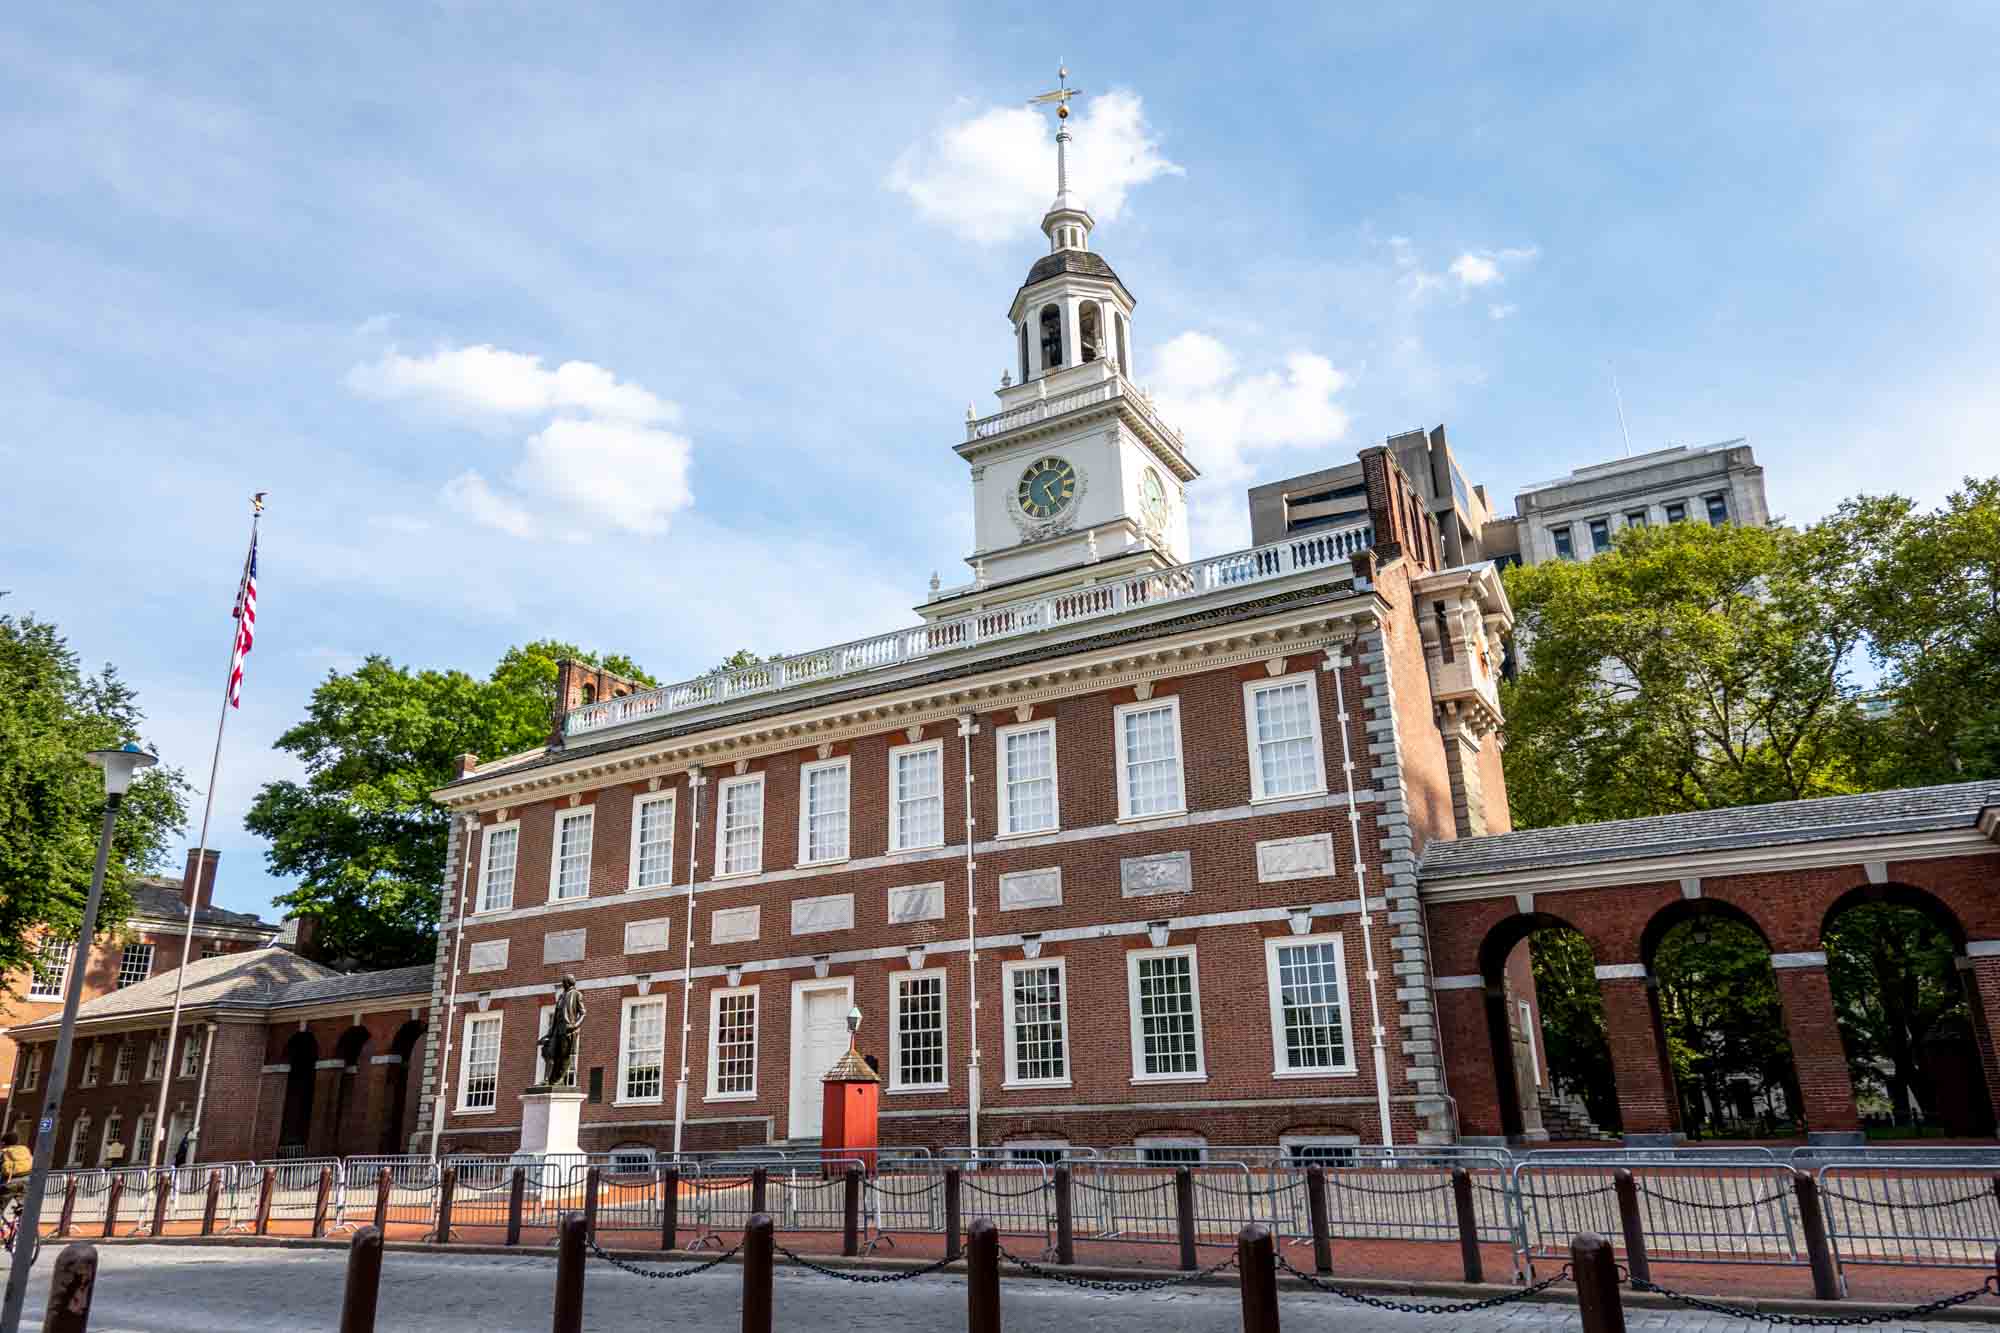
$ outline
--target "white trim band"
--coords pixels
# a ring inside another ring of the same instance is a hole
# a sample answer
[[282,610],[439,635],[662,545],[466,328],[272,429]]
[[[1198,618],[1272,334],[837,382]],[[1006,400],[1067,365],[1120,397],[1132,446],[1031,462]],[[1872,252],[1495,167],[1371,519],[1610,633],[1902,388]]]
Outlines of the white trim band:
[[1438,976],[1434,982],[1434,988],[1438,991],[1483,989],[1485,985],[1484,977],[1477,975]]
[[1827,966],[1827,954],[1823,951],[1799,951],[1786,953],[1775,953],[1771,955],[1771,965],[1775,970],[1798,969]]
[[1597,965],[1594,970],[1595,977],[1599,980],[1635,979],[1644,980],[1649,976],[1646,965],[1642,963],[1621,964]]

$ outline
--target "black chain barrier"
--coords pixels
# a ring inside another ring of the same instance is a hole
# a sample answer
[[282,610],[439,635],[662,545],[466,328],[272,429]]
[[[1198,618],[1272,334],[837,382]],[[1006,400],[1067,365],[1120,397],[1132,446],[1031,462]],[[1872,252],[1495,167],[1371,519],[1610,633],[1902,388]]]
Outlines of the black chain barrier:
[[1538,1283],[1481,1300],[1445,1303],[1398,1301],[1375,1297],[1325,1281],[1293,1265],[1280,1253],[1276,1258],[1279,1267],[1315,1290],[1375,1308],[1404,1313],[1429,1314],[1456,1314],[1487,1310],[1512,1304],[1535,1296],[1572,1277],[1571,1268],[1566,1265],[1557,1273]]
[[814,1273],[846,1282],[873,1285],[897,1283],[932,1274],[944,1270],[956,1260],[942,1259],[921,1267],[902,1271],[882,1273],[860,1273],[828,1267],[813,1261],[782,1245],[773,1245],[776,1251],[790,1261]]
[[705,1262],[669,1269],[656,1266],[644,1266],[621,1259],[602,1248],[594,1239],[587,1239],[586,1244],[597,1257],[620,1269],[654,1281],[684,1278],[712,1269],[726,1262],[739,1253],[742,1248],[741,1243]]
[[1834,1189],[1822,1183],[1820,1189],[1822,1197],[1835,1199],[1865,1207],[1876,1207],[1895,1210],[1921,1210],[1933,1208],[1958,1207],[1968,1204],[1994,1200],[1995,1195],[1990,1187],[1983,1187],[1968,1194],[1953,1199],[1904,1201],[1855,1195]]
[[1793,1327],[1861,1327],[1926,1317],[1966,1303],[1986,1294],[2000,1294],[2000,1277],[1988,1276],[1980,1287],[1903,1309],[1844,1316],[1826,1315],[1798,1315],[1757,1311],[1673,1290],[1644,1279],[1628,1278],[1631,1289],[1659,1295],[1675,1303],[1736,1319]]
[[1790,1191],[1781,1187],[1768,1194],[1752,1198],[1712,1201],[1685,1199],[1658,1191],[1642,1181],[1634,1181],[1637,1192],[1672,1206],[1695,1209],[1722,1210],[1742,1208],[1759,1208],[1780,1202],[1790,1196]]
[[1148,1281],[1118,1281],[1089,1278],[1042,1265],[1015,1255],[1002,1246],[998,1248],[1001,1256],[1028,1274],[1081,1289],[1111,1294],[1134,1294],[1187,1284],[1216,1274],[1235,1266],[1238,1258],[1233,1255],[1208,1268],[1185,1272],[1170,1278]]

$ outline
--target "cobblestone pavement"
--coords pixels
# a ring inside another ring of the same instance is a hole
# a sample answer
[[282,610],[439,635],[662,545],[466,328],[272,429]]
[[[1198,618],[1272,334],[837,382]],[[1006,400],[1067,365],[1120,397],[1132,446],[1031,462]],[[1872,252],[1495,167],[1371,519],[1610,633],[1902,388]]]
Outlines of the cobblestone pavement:
[[[113,1246],[102,1248],[92,1333],[210,1333],[333,1328],[337,1325],[346,1257],[344,1251]],[[512,1333],[548,1327],[555,1263],[547,1257],[444,1256],[391,1252],[385,1256],[378,1327],[385,1333]],[[1234,1286],[1181,1288],[1159,1294],[1104,1296],[1025,1279],[1005,1281],[1002,1313],[1009,1328],[1073,1328],[1140,1333],[1220,1332],[1240,1328],[1240,1302]],[[776,1327],[834,1333],[846,1330],[951,1330],[965,1327],[965,1287],[959,1276],[924,1277],[886,1287],[860,1287],[780,1266],[775,1279]],[[740,1269],[730,1266],[670,1284],[650,1282],[592,1261],[585,1281],[587,1330],[734,1329],[739,1320]],[[1439,1317],[1377,1312],[1319,1294],[1284,1290],[1280,1295],[1287,1328],[1339,1328],[1342,1333],[1536,1333],[1579,1329],[1574,1306],[1525,1302],[1493,1312]],[[1769,1327],[1700,1314],[1628,1309],[1628,1327],[1670,1333],[1731,1333]],[[44,1308],[52,1255],[38,1259],[26,1326],[35,1327]],[[1927,1323],[1925,1333],[1990,1325]]]

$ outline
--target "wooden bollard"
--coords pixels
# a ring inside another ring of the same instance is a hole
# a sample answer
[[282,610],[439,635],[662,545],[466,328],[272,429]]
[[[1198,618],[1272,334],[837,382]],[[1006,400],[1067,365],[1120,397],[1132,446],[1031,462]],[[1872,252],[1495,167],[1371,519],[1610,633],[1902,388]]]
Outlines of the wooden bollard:
[[1309,1223],[1313,1245],[1315,1272],[1329,1275],[1332,1271],[1330,1224],[1325,1170],[1323,1166],[1315,1164],[1308,1167],[1306,1174],[1306,1190]]
[[582,1333],[585,1262],[585,1242],[586,1226],[582,1213],[572,1212],[563,1216],[558,1228],[558,1261],[552,1333]]
[[961,1178],[959,1168],[954,1166],[946,1168],[943,1174],[945,1246],[945,1259],[955,1261],[963,1257]]
[[444,1245],[450,1243],[457,1177],[456,1166],[446,1166],[441,1174],[438,1209],[434,1239],[437,1244]]
[[767,1190],[768,1174],[765,1167],[754,1167],[751,1173],[751,1194],[750,1211],[752,1215],[763,1213],[767,1211]]
[[118,1211],[124,1189],[124,1178],[122,1174],[114,1174],[108,1189],[106,1211],[101,1235],[105,1238],[114,1237]]
[[980,1217],[971,1222],[967,1250],[968,1274],[968,1333],[1001,1333],[999,1232],[990,1218]]
[[55,1261],[42,1329],[44,1333],[87,1333],[97,1268],[96,1247],[78,1240],[65,1247]]
[[392,1173],[385,1165],[378,1173],[376,1184],[376,1194],[372,1225],[380,1232],[386,1235],[393,1184]]
[[1251,1223],[1242,1228],[1238,1236],[1238,1264],[1241,1296],[1242,1326],[1244,1333],[1278,1333],[1280,1327],[1276,1281],[1275,1249],[1270,1230],[1261,1224]]
[[1056,1263],[1071,1266],[1075,1261],[1073,1201],[1073,1180],[1071,1168],[1066,1164],[1058,1164],[1052,1171],[1056,1226]]
[[71,1233],[78,1190],[78,1179],[73,1175],[68,1178],[65,1190],[63,1204],[55,1233],[56,1237],[66,1237]]
[[171,1191],[175,1182],[173,1169],[169,1168],[159,1174],[155,1182],[154,1192],[155,1196],[151,1226],[151,1235],[156,1238],[163,1236],[165,1231]]
[[1651,1281],[1642,1217],[1635,1178],[1629,1169],[1621,1167],[1614,1172],[1614,1189],[1620,1216],[1626,1266],[1631,1278],[1643,1282]]
[[207,1181],[200,1234],[204,1236],[213,1235],[218,1212],[222,1183],[222,1173],[218,1170],[211,1170]]
[[261,1236],[268,1234],[272,1199],[275,1183],[275,1168],[266,1167],[262,1176],[254,1223],[254,1234]]
[[597,1218],[601,1180],[601,1169],[595,1165],[587,1168],[583,1212],[588,1237],[593,1241],[597,1241]]
[[317,1184],[311,1235],[315,1239],[324,1238],[327,1222],[327,1216],[333,1188],[333,1175],[331,1167],[323,1167]]
[[1794,1171],[1794,1184],[1813,1282],[1815,1298],[1823,1300],[1840,1300],[1842,1295],[1840,1279],[1834,1262],[1826,1228],[1818,1182],[1808,1172]]
[[748,1219],[743,1243],[742,1333],[771,1333],[773,1316],[774,1222],[767,1213],[759,1212]]
[[1195,1203],[1193,1176],[1191,1167],[1181,1166],[1176,1171],[1174,1186],[1177,1228],[1179,1243],[1179,1267],[1185,1271],[1193,1271],[1197,1266]]
[[843,1244],[842,1253],[844,1257],[854,1257],[860,1254],[859,1229],[862,1176],[858,1166],[848,1166],[843,1175]]
[[1462,1167],[1452,1169],[1452,1179],[1464,1280],[1469,1283],[1484,1282],[1483,1267],[1472,1182],[1469,1171]]
[[517,1166],[511,1172],[505,1245],[516,1246],[520,1243],[523,1220],[526,1175],[525,1168]]
[[1583,1333],[1626,1333],[1617,1270],[1611,1246],[1604,1238],[1594,1233],[1581,1233],[1573,1238],[1571,1249],[1571,1268],[1576,1290]]
[[379,1287],[383,1255],[383,1232],[373,1225],[359,1228],[351,1238],[339,1329],[339,1333],[375,1333]]
[[680,1175],[678,1167],[670,1166],[663,1169],[660,1176],[661,1196],[660,1214],[661,1218],[661,1249],[665,1251],[674,1249],[677,1244]]

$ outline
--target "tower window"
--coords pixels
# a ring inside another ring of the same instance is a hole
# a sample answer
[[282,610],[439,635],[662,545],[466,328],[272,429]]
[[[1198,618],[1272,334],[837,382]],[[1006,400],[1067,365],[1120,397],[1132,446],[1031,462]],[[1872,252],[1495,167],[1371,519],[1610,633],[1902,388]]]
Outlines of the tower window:
[[1043,368],[1045,372],[1059,368],[1064,364],[1061,313],[1058,305],[1048,304],[1041,309],[1039,318]]
[[1029,334],[1027,321],[1023,320],[1019,327],[1019,381],[1024,384],[1030,379],[1029,361]]
[[1080,313],[1080,363],[1095,362],[1101,356],[1101,312],[1096,302],[1084,304]]
[[1127,375],[1131,374],[1127,335],[1128,322],[1122,313],[1115,315],[1117,339],[1117,360],[1120,367],[1124,368]]

